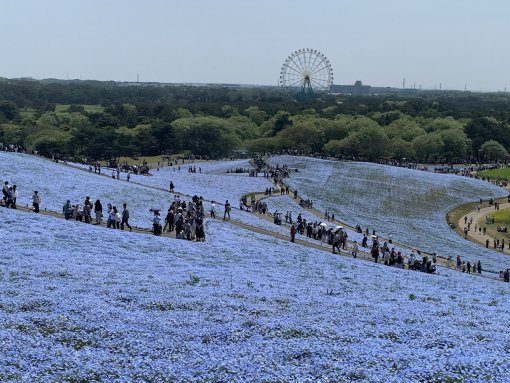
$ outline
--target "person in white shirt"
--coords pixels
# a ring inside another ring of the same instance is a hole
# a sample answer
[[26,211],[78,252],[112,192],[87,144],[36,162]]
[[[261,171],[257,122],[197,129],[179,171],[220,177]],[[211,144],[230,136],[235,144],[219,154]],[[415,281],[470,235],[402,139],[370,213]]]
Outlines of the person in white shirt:
[[161,228],[162,230],[161,223],[161,219],[159,211],[155,210],[157,211],[154,211],[154,216],[152,219],[153,227],[153,231],[154,235],[161,235]]
[[211,206],[210,212],[210,216],[211,218],[215,218],[215,215],[216,205],[214,201],[212,201]]
[[40,208],[41,199],[38,193],[38,191],[34,191],[34,193],[32,197],[33,205],[33,211],[36,213],[38,213]]

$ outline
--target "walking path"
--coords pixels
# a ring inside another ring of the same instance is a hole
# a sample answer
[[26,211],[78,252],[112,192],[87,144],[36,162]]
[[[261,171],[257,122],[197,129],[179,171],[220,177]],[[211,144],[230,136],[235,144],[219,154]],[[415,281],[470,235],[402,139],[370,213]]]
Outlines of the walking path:
[[[489,248],[493,248],[493,244],[494,238],[488,234],[484,234],[478,230],[474,231],[474,224],[480,225],[480,221],[482,218],[485,223],[485,217],[490,215],[496,211],[493,206],[488,206],[490,207],[481,208],[480,211],[474,211],[467,214],[461,217],[458,222],[458,227],[463,228],[467,226],[465,222],[465,217],[467,217],[467,223],[472,219],[471,229],[467,233],[467,237],[472,240],[481,244],[486,245],[486,240],[489,240]],[[504,203],[499,205],[500,210],[510,209],[510,203]],[[505,248],[503,252],[510,255],[510,250],[507,243]]]

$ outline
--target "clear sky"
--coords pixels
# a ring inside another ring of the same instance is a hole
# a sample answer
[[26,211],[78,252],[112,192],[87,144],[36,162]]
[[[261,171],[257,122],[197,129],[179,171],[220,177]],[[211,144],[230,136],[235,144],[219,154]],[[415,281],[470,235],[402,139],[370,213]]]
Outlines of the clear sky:
[[415,84],[424,88],[460,89],[481,90],[510,90],[510,0],[218,0],[0,0],[0,77],[73,78],[124,81],[136,81],[138,73],[141,81],[176,82],[220,82],[254,84],[277,84],[281,65],[292,52],[300,48],[314,48],[325,54],[333,65],[335,84],[350,84],[357,80],[370,85],[400,87],[405,76],[407,88]]

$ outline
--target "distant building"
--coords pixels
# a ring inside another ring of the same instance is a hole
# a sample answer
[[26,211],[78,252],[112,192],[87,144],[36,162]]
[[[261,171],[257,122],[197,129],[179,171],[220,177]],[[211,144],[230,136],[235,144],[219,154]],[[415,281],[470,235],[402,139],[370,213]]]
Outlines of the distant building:
[[371,94],[371,85],[363,85],[361,80],[357,80],[354,85],[331,85],[330,90],[331,94],[339,94],[360,95],[367,95]]

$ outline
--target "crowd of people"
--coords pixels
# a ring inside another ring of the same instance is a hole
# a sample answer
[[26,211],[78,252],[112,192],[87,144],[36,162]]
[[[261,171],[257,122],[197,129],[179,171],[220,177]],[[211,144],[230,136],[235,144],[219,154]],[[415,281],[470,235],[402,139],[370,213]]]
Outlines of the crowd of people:
[[102,225],[106,216],[105,224],[107,228],[124,230],[125,226],[132,232],[132,228],[129,222],[130,214],[126,203],[123,203],[123,208],[121,212],[116,206],[109,203],[104,211],[101,201],[98,199],[93,203],[90,197],[86,196],[83,204],[78,203],[72,204],[70,200],[67,200],[62,209],[62,213],[67,221],[71,219],[89,224]]
[[[17,205],[18,192],[17,185],[10,185],[8,181],[5,181],[2,191],[3,196],[0,202],[1,206],[4,207],[16,209]],[[32,197],[32,206],[29,210],[38,214],[40,210],[41,198],[38,191],[34,191]]]
[[[161,217],[161,213],[159,209],[150,209],[153,214],[152,222],[154,235],[160,235],[166,232],[175,232],[176,238],[194,241],[205,241],[204,221],[205,215],[203,198],[196,195],[192,197],[191,201],[187,202],[181,199],[179,194],[174,195],[173,200],[164,218]],[[213,200],[211,204],[210,216],[215,219],[215,213],[216,205]]]

